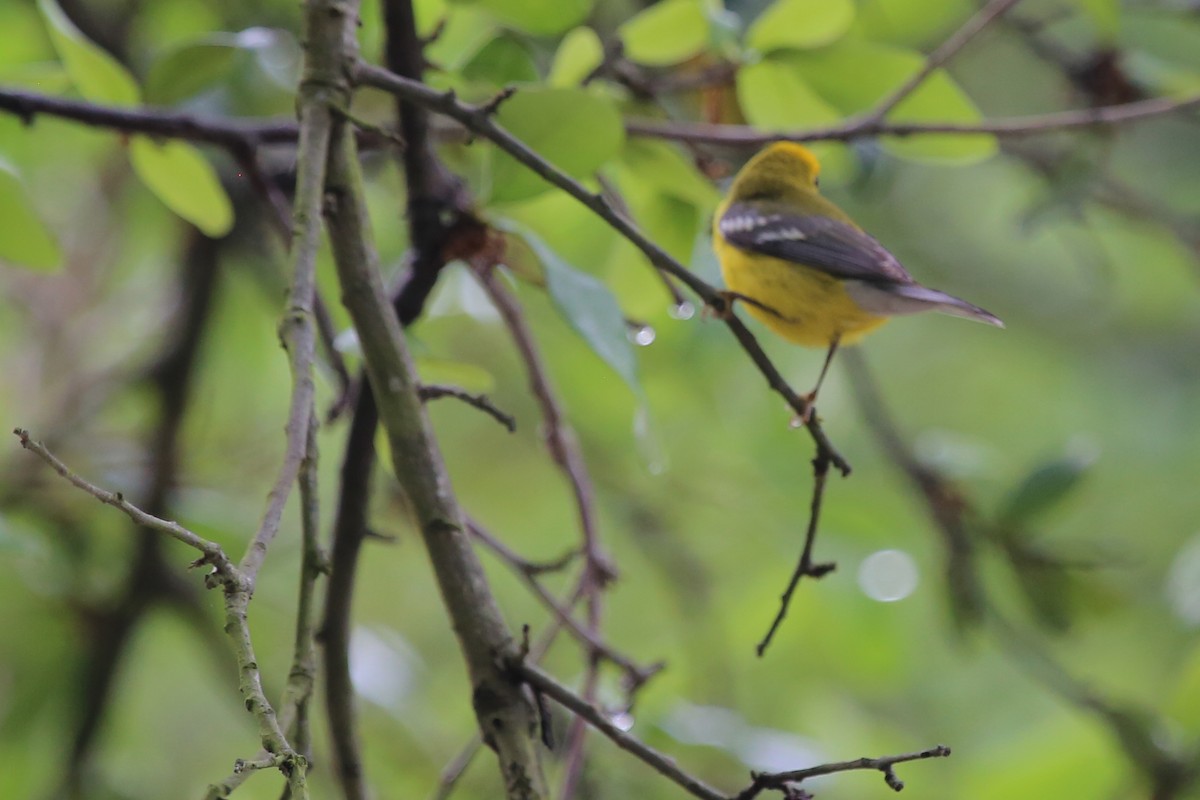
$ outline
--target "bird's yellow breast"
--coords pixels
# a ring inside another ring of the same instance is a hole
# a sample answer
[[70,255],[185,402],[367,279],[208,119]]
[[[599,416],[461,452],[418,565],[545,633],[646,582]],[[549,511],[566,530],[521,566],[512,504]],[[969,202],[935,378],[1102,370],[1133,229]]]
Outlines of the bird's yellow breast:
[[747,311],[779,335],[797,344],[816,347],[827,347],[836,339],[842,344],[852,343],[885,322],[887,318],[867,313],[859,308],[847,292],[841,280],[803,265],[759,254],[747,253],[729,243],[717,232],[714,236],[714,245],[727,288],[773,310],[768,311],[751,303],[744,304]]

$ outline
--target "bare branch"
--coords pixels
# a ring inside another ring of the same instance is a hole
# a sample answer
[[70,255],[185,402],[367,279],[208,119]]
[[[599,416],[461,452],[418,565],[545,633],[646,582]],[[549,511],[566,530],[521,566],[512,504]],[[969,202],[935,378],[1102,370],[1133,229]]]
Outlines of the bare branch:
[[829,466],[829,461],[818,457],[814,462],[814,484],[811,502],[809,519],[802,553],[786,589],[781,597],[780,607],[768,631],[756,647],[757,656],[762,657],[786,614],[793,594],[802,576],[808,576],[818,579],[834,570],[836,566],[833,562],[813,563],[812,557]]
[[926,759],[947,757],[951,755],[951,749],[942,744],[919,752],[873,758],[865,757],[849,761],[829,763],[809,768],[776,773],[754,774],[751,786],[737,796],[734,800],[751,800],[764,790],[771,789],[783,789],[788,786],[798,784],[807,779],[840,772],[859,770],[876,770],[881,771],[888,786],[898,792],[904,788],[904,783],[895,775],[894,768],[896,764]]
[[500,423],[511,433],[516,431],[516,420],[510,415],[497,408],[487,396],[479,394],[472,394],[458,387],[434,384],[424,384],[419,387],[418,391],[422,400],[426,401],[449,397],[459,400],[486,413]]
[[131,109],[54,97],[4,87],[0,92],[0,110],[13,114],[30,124],[39,113],[75,121],[91,126],[161,137],[213,144],[233,151],[252,150],[262,145],[297,142],[299,135],[299,127],[292,120],[236,121],[201,118],[190,114],[150,109]]
[[217,582],[235,589],[240,588],[244,579],[217,543],[204,539],[176,522],[165,520],[147,513],[125,500],[122,493],[105,490],[91,483],[72,471],[40,442],[32,439],[27,429],[16,428],[13,432],[18,438],[22,446],[42,459],[71,484],[91,495],[101,502],[113,506],[127,515],[138,525],[162,532],[199,551],[202,555],[192,566],[211,565]]
[[[628,683],[635,687],[642,685],[664,667],[661,663],[642,667],[615,650],[599,638],[598,632],[590,626],[584,628],[572,615],[569,605],[559,603],[537,578],[540,566],[522,558],[475,520],[468,519],[467,526],[473,537],[482,543],[515,572],[554,616],[586,649],[589,655],[604,658],[619,667],[625,672]],[[587,597],[586,577],[581,575],[578,592],[583,597]]]
[[333,128],[333,108],[349,97],[350,88],[345,69],[344,37],[346,21],[356,13],[338,3],[312,0],[305,5],[305,64],[299,98],[300,134],[297,157],[297,182],[292,229],[293,269],[285,312],[279,328],[279,336],[288,354],[292,381],[291,396],[285,429],[287,445],[278,476],[269,494],[267,507],[259,528],[241,561],[240,568],[252,583],[265,558],[268,545],[278,533],[283,511],[304,459],[310,424],[314,417],[315,386],[312,373],[315,354],[316,330],[314,310],[316,290],[316,260],[321,238],[327,160]]
[[1182,98],[1156,98],[1112,106],[994,119],[975,124],[959,123],[904,123],[851,121],[838,125],[804,131],[763,131],[744,125],[674,122],[635,119],[626,121],[626,130],[631,135],[665,139],[684,142],[754,148],[779,140],[803,142],[832,140],[845,141],[869,137],[888,136],[986,134],[1001,137],[1021,137],[1056,131],[1115,126],[1172,114],[1200,106],[1200,94]]
[[[251,596],[251,582],[232,563],[217,544],[204,539],[177,523],[161,519],[147,513],[125,500],[122,495],[95,486],[72,471],[43,445],[30,437],[27,431],[18,428],[14,431],[23,446],[44,460],[68,482],[101,501],[122,511],[138,524],[164,533],[200,551],[203,555],[195,564],[210,564],[214,571],[207,582],[211,586],[222,585],[225,605],[225,630],[231,640],[238,664],[239,688],[247,709],[256,719],[263,748],[278,759],[278,765],[287,777],[294,796],[301,800],[307,798],[306,761],[289,743],[277,720],[276,713],[263,691],[258,663],[252,644],[246,613]],[[221,797],[228,793],[221,786],[210,787],[209,797]]]
[[581,718],[616,744],[620,748],[630,753],[681,787],[690,794],[702,800],[728,800],[725,795],[677,766],[673,759],[661,753],[615,725],[598,709],[584,700],[544,672],[528,663],[516,663],[512,668],[533,688],[549,697]]

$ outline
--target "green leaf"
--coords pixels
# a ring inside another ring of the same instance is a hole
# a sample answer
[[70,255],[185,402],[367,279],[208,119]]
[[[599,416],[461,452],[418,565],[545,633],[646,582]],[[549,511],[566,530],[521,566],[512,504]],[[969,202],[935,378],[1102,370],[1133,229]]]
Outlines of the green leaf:
[[515,38],[502,33],[482,47],[464,66],[461,71],[463,77],[477,84],[483,84],[493,88],[498,88],[511,84],[537,81],[539,76],[532,54],[526,46]]
[[1039,466],[1027,475],[1009,494],[1000,507],[997,517],[1000,526],[1010,528],[1020,526],[1043,514],[1066,499],[1077,487],[1081,479],[1095,461],[1096,455],[1091,452],[1080,452],[1066,456]]
[[192,223],[209,237],[221,237],[231,229],[234,220],[232,205],[211,164],[191,145],[176,140],[160,144],[144,136],[135,136],[130,143],[130,157],[135,171],[146,186],[175,213]]
[[630,60],[650,66],[666,66],[681,62],[699,53],[708,45],[710,36],[710,23],[699,0],[664,0],[641,11],[618,28],[618,34],[624,46],[624,53]]
[[797,69],[787,62],[767,57],[757,63],[744,66],[738,70],[736,81],[738,98],[744,115],[749,123],[764,130],[793,130],[801,127],[832,124],[841,118],[839,112],[816,92]]
[[530,231],[510,224],[511,232],[520,236],[533,251],[541,262],[547,289],[556,309],[593,351],[615,371],[637,396],[642,396],[634,350],[628,338],[623,314],[613,295],[605,284],[590,274],[579,271],[563,260],[538,237]]
[[[457,71],[480,49],[496,35],[497,27],[495,19],[489,14],[472,5],[455,4],[449,7],[448,14],[439,9],[437,19],[442,23],[438,37],[426,47],[426,56],[430,62],[449,72]],[[432,31],[431,27],[422,34],[429,35]]]
[[977,10],[972,0],[938,0],[922,2],[918,0],[908,2],[867,2],[859,4],[852,31],[864,38],[896,45],[922,48],[943,40]]
[[1120,28],[1118,45],[1123,57],[1123,65],[1135,81],[1153,89],[1158,93],[1176,96],[1190,96],[1200,89],[1200,23],[1176,14],[1131,13],[1125,15]]
[[230,72],[239,51],[229,37],[211,37],[204,41],[190,43],[169,51],[153,63],[146,77],[145,92],[147,104],[172,105],[202,92],[225,78]]
[[30,202],[24,186],[15,172],[6,164],[0,161],[0,260],[42,271],[52,270],[61,264],[61,252],[55,239],[42,222]]
[[4,37],[4,46],[0,48],[0,66],[6,67],[23,65],[45,60],[53,56],[53,50],[46,34],[46,26],[39,12],[32,4],[22,3],[0,3],[0,30]]
[[576,87],[598,66],[602,63],[604,57],[603,46],[595,31],[587,27],[579,27],[572,30],[565,35],[556,52],[547,79],[549,85],[557,87]]
[[533,35],[546,36],[558,34],[581,23],[591,10],[593,0],[477,0],[473,5],[489,12],[502,24]]
[[1118,0],[1073,0],[1091,22],[1099,39],[1106,41],[1111,41],[1115,40],[1121,28],[1121,12]]
[[[843,39],[835,45],[815,51],[791,51],[778,57],[790,65],[827,101],[847,116],[867,111],[896,89],[925,63],[924,56],[915,51],[851,39]],[[944,70],[936,70],[888,115],[889,121],[974,124],[982,120],[981,114],[972,101]],[[994,137],[983,135],[939,136],[884,137],[884,148],[900,156],[911,159],[971,163],[990,157],[997,149]]]
[[698,208],[705,209],[715,207],[720,194],[710,181],[701,175],[692,161],[676,147],[665,142],[648,139],[629,139],[621,153],[622,164],[629,169],[630,174],[655,187],[661,192],[692,204]]
[[37,0],[39,9],[47,24],[51,40],[76,88],[84,98],[91,101],[123,106],[138,105],[140,98],[140,93],[137,85],[130,73],[110,55],[85,37],[53,0]]
[[10,87],[23,87],[46,94],[61,94],[70,90],[73,84],[61,63],[56,60],[46,62],[33,62],[0,67],[0,84]]
[[[612,100],[607,97],[581,89],[551,88],[532,88],[519,91],[501,106],[496,118],[499,123],[542,156],[576,179],[586,177],[619,152],[624,142],[624,129],[621,118]],[[492,183],[492,201],[510,201],[531,197],[549,189],[549,184],[505,153],[497,152],[493,160]]]
[[745,44],[761,52],[784,48],[797,48],[802,49],[823,46],[838,40],[849,30],[855,15],[855,8],[851,0],[776,0],[754,22],[747,33]]

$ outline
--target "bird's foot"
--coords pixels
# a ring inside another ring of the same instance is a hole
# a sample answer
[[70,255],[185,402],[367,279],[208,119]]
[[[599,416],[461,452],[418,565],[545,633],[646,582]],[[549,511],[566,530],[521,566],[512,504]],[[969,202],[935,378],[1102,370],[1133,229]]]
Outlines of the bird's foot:
[[803,403],[804,409],[801,413],[794,414],[789,425],[794,428],[798,428],[806,426],[814,417],[816,413],[815,401],[817,396],[817,391],[813,391],[798,396]]
[[704,316],[726,321],[732,317],[734,305],[736,301],[743,298],[741,294],[728,290],[722,290],[717,292],[713,300],[705,304],[702,312]]

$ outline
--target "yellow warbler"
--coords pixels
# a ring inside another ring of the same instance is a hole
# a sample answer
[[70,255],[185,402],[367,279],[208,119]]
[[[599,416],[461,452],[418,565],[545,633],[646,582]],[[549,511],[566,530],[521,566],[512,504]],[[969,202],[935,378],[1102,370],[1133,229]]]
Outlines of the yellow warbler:
[[819,163],[808,148],[793,142],[778,142],[765,147],[742,168],[716,212],[713,241],[726,285],[735,298],[745,300],[748,312],[784,338],[802,345],[829,348],[817,385],[808,397],[813,400],[838,345],[853,343],[894,315],[934,310],[1003,327],[1001,320],[983,309],[945,293],[919,285],[892,254],[855,224],[846,213],[818,193]]

